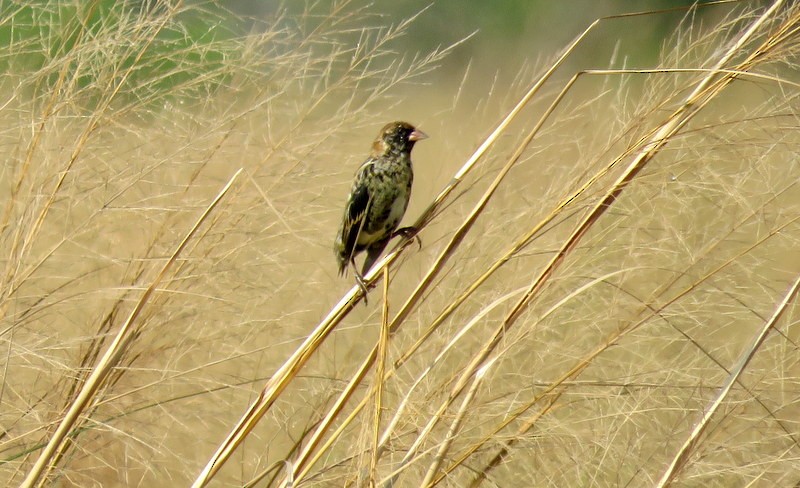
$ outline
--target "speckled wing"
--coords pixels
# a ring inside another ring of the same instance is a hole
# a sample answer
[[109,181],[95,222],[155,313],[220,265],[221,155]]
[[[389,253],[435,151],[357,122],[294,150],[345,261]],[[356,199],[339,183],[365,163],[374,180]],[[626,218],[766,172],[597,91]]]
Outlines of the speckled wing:
[[369,186],[365,184],[364,178],[374,160],[369,159],[359,169],[350,195],[347,202],[341,228],[336,243],[336,251],[339,264],[339,273],[343,274],[351,257],[355,254],[359,234],[362,230],[370,202]]

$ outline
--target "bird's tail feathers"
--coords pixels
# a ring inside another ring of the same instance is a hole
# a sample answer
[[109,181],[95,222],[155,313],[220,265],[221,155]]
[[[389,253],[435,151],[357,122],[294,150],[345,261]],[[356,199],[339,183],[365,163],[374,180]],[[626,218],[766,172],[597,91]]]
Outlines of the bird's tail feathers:
[[381,241],[371,244],[367,249],[367,256],[365,259],[362,269],[362,275],[366,275],[373,265],[377,260],[380,256],[388,244],[391,237],[389,237]]

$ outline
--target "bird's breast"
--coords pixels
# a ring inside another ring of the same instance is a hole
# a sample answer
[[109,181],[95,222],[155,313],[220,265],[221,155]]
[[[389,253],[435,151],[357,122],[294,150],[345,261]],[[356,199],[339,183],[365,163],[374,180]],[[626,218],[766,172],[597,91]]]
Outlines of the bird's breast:
[[370,205],[365,224],[359,235],[358,241],[359,245],[366,245],[386,238],[396,229],[403,217],[408,205],[413,176],[410,166],[402,166],[394,165],[386,168],[377,168],[371,179],[370,196]]

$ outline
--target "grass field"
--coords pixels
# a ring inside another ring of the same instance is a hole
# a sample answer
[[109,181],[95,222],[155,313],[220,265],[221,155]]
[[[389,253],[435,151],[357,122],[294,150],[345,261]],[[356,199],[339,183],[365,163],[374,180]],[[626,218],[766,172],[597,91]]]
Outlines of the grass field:
[[[159,3],[137,9],[123,2],[4,4],[0,35],[4,36],[0,143],[5,156],[0,175],[0,483],[9,486],[514,486],[798,486],[800,482],[800,364],[797,293],[800,282],[800,105],[800,8],[791,2],[726,2],[701,23],[690,10],[674,25],[657,66],[626,66],[623,53],[603,53],[597,66],[575,66],[573,56],[590,48],[591,34],[622,35],[663,12],[600,22],[561,52],[536,54],[542,61],[510,77],[470,73],[430,87],[436,69],[460,44],[417,55],[400,55],[396,46],[414,18],[392,24],[349,2],[314,6],[304,13],[279,12],[244,36],[225,29],[226,14],[202,5]],[[406,118],[432,136],[414,149],[415,187],[405,223],[419,225],[422,245],[399,240],[385,263],[375,269],[367,307],[352,279],[338,277],[332,246],[350,181],[380,126]],[[198,33],[194,21],[218,27]]]

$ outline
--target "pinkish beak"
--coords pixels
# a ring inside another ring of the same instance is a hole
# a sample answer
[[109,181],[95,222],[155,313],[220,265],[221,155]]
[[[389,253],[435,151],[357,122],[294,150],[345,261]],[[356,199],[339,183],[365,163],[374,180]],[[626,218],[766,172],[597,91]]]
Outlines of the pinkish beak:
[[417,141],[428,138],[428,135],[421,131],[417,129],[416,129],[409,135],[408,140],[411,141]]

